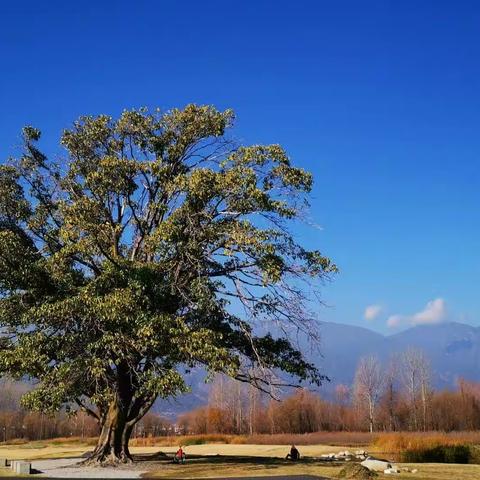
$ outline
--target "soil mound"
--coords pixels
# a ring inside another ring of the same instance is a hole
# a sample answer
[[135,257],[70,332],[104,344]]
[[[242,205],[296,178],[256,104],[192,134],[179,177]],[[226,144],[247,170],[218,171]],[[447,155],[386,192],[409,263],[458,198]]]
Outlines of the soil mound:
[[358,463],[349,463],[338,473],[338,478],[360,480],[369,480],[374,478],[379,475],[375,472],[371,471],[367,468],[363,466]]

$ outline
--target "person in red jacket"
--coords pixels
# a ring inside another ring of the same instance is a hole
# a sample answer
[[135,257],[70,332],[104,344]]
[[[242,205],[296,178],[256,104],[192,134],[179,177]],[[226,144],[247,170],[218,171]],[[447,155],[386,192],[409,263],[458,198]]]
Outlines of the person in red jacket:
[[179,448],[175,454],[173,458],[174,463],[184,463],[185,461],[186,455],[183,449],[182,445],[180,445]]

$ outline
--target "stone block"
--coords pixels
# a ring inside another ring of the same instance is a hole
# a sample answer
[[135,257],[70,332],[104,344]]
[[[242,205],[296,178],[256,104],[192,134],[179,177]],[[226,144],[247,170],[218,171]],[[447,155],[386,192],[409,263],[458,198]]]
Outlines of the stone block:
[[20,474],[30,474],[31,472],[31,462],[17,461],[15,467],[15,473]]

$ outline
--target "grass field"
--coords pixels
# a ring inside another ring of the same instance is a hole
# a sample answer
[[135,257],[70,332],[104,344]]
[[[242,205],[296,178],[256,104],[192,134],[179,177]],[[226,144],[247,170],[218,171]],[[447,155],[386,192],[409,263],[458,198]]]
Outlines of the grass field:
[[[0,457],[11,459],[23,459],[27,460],[55,458],[63,458],[79,456],[87,451],[92,449],[92,446],[86,443],[76,443],[54,444],[47,442],[33,442],[20,445],[0,445]],[[244,456],[277,457],[283,458],[288,452],[288,448],[284,445],[248,445],[222,444],[210,443],[212,444],[194,445],[186,447],[187,454],[200,455]],[[317,445],[302,446],[302,454],[308,456],[318,456],[324,453],[337,452],[342,450],[340,446]],[[177,446],[168,446],[164,447],[152,446],[135,446],[130,449],[133,454],[145,454],[158,452],[160,450],[167,453],[176,451]]]
[[[7,458],[13,460],[21,459],[26,460],[36,460],[54,458],[64,458],[77,457],[92,449],[92,447],[88,445],[82,444],[75,445],[71,444],[61,445],[49,445],[46,443],[42,444],[32,445],[28,444],[17,446],[0,446],[0,457]],[[159,447],[131,447],[132,454],[154,453],[159,451]]]
[[[197,461],[193,459],[182,465],[165,464],[150,472],[147,477],[184,479],[230,477],[251,477],[289,475],[314,475],[329,478],[336,478],[342,467],[341,465],[320,465],[316,462],[304,462],[297,464],[290,463],[273,459],[260,459],[256,461],[225,458],[202,459]],[[411,469],[418,468],[418,473],[404,472],[394,477],[397,478],[415,480],[478,480],[480,476],[480,465],[428,464],[400,464]],[[380,474],[378,478],[388,478],[392,476]]]
[[[190,445],[185,448],[188,460],[184,465],[174,465],[166,461],[148,462],[149,477],[186,479],[196,478],[270,476],[277,475],[315,475],[335,479],[341,468],[341,464],[321,464],[317,461],[306,459],[299,463],[291,463],[283,460],[288,450],[288,445],[266,445],[208,443],[200,445]],[[73,457],[79,456],[92,448],[92,442],[66,441],[52,441],[34,442],[17,445],[0,445],[0,457],[28,460]],[[434,464],[421,463],[423,464],[398,464],[402,466],[419,469],[417,473],[403,472],[396,477],[404,479],[419,480],[480,480],[480,465]],[[337,452],[347,448],[337,445],[302,445],[299,449],[303,457],[315,457],[325,453]],[[146,454],[146,456],[162,451],[169,454],[175,451],[176,446],[134,446],[131,450],[134,455]],[[0,469],[0,476],[11,476],[11,470]],[[381,475],[377,478],[388,478],[388,476]],[[349,450],[355,450],[349,446]]]

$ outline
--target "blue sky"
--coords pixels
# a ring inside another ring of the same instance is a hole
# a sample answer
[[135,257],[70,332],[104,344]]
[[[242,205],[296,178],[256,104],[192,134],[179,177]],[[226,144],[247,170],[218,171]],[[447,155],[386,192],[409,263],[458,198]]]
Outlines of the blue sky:
[[[320,319],[362,325],[387,333],[414,324],[454,319],[480,326],[480,296],[477,289],[480,272],[480,3],[472,1],[241,1],[64,1],[0,2],[0,149],[3,159],[16,153],[20,128],[27,123],[43,129],[46,149],[58,153],[59,132],[81,114],[107,113],[115,115],[125,108],[144,106],[167,108],[193,102],[233,108],[238,116],[236,135],[248,143],[282,143],[296,164],[313,171],[316,180],[310,216],[322,229],[303,227],[297,233],[308,246],[321,249],[338,263],[342,273],[323,290],[323,300],[331,306],[320,310]],[[366,306],[382,306],[369,309],[371,320],[364,319]]]

